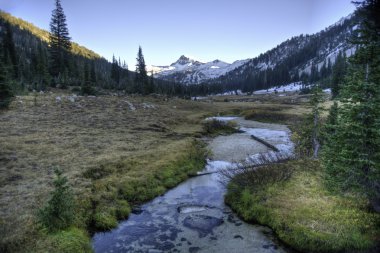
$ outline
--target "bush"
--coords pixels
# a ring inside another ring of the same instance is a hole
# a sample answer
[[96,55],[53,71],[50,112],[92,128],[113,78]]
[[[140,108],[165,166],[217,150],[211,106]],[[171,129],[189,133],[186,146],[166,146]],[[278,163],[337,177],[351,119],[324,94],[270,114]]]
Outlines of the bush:
[[39,210],[38,215],[38,220],[40,224],[50,232],[65,229],[72,225],[75,217],[74,208],[75,210],[74,200],[72,192],[68,185],[68,181],[66,177],[62,176],[62,171],[58,169],[55,169],[55,173],[56,177],[53,183],[54,185],[54,189],[51,194],[50,198],[45,207]]
[[292,176],[293,170],[291,166],[282,164],[276,164],[272,165],[264,166],[251,169],[247,168],[243,169],[243,173],[237,175],[233,178],[231,183],[239,187],[246,188],[253,190],[280,182],[288,180]]
[[232,121],[226,121],[228,122],[218,120],[216,119],[212,119],[204,122],[203,126],[205,134],[211,135],[230,134],[238,132],[238,131],[236,128],[236,123]]
[[82,87],[81,88],[81,95],[97,95],[97,93],[96,89],[91,86],[87,85],[86,85]]
[[302,117],[295,114],[287,113],[283,112],[281,108],[261,108],[263,109],[248,110],[241,113],[242,116],[247,120],[252,120],[270,123],[276,123],[295,124],[295,125],[302,121]]

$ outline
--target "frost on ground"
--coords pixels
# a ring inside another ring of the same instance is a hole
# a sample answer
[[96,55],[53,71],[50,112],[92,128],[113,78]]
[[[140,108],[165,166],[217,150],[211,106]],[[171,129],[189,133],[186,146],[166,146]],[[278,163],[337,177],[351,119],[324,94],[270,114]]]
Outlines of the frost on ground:
[[238,119],[238,117],[228,116],[218,116],[216,117],[212,117],[206,118],[206,121],[211,120],[217,120],[223,122],[232,121]]

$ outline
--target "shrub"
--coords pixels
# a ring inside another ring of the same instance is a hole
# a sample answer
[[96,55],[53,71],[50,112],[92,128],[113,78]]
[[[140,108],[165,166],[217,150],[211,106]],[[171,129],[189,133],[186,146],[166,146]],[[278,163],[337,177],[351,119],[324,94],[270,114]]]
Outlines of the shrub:
[[[237,170],[241,172],[235,175],[232,179],[231,184],[235,186],[235,187],[248,188],[253,191],[260,188],[280,182],[288,180],[292,176],[293,170],[291,166],[282,164],[275,164],[273,165],[267,165],[260,167],[254,168],[252,169],[248,167],[243,167]],[[221,174],[225,175],[225,173],[223,174],[224,170]]]
[[216,119],[211,119],[213,120],[208,120],[203,124],[204,132],[209,135],[229,134],[235,133],[239,131],[236,128],[236,123],[232,121],[226,121],[228,122],[218,120]]
[[84,85],[86,86],[81,87],[81,95],[97,95],[97,93],[96,89],[89,85]]
[[66,177],[62,176],[62,171],[58,169],[55,169],[55,173],[56,177],[53,183],[54,185],[54,189],[51,193],[50,198],[47,203],[43,208],[39,210],[38,215],[38,219],[40,224],[49,231],[55,231],[64,229],[69,227],[73,222],[75,217],[74,210],[74,200],[72,192],[68,184],[68,181]]

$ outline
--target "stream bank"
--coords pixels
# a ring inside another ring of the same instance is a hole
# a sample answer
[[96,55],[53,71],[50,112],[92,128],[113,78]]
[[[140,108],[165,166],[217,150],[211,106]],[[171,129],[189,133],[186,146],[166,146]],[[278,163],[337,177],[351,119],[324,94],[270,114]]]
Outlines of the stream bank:
[[[212,173],[191,178],[164,194],[141,206],[141,212],[131,214],[128,220],[119,223],[118,227],[108,232],[95,234],[93,238],[93,247],[96,252],[246,252],[250,251],[259,252],[288,252],[285,248],[278,244],[272,234],[271,230],[262,226],[248,224],[239,219],[224,202],[224,196],[226,192],[225,186],[220,183],[222,177],[217,173]],[[276,146],[283,154],[292,153],[293,145],[290,140],[290,132],[287,126],[249,121],[236,117],[217,117],[216,119],[223,121],[234,120],[243,132],[225,136],[219,136],[210,141],[208,147],[212,153],[208,164],[202,172],[215,172],[237,163],[254,161],[257,154],[269,152],[268,147],[252,139],[250,135],[254,134],[272,145]]]

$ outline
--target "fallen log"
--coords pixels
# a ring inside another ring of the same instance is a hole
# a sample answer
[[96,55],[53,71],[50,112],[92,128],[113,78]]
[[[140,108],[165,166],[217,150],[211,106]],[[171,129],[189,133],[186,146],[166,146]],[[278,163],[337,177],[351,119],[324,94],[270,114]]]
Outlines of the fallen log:
[[253,135],[251,135],[251,138],[261,143],[271,149],[276,152],[279,152],[279,150],[273,145],[258,137]]

